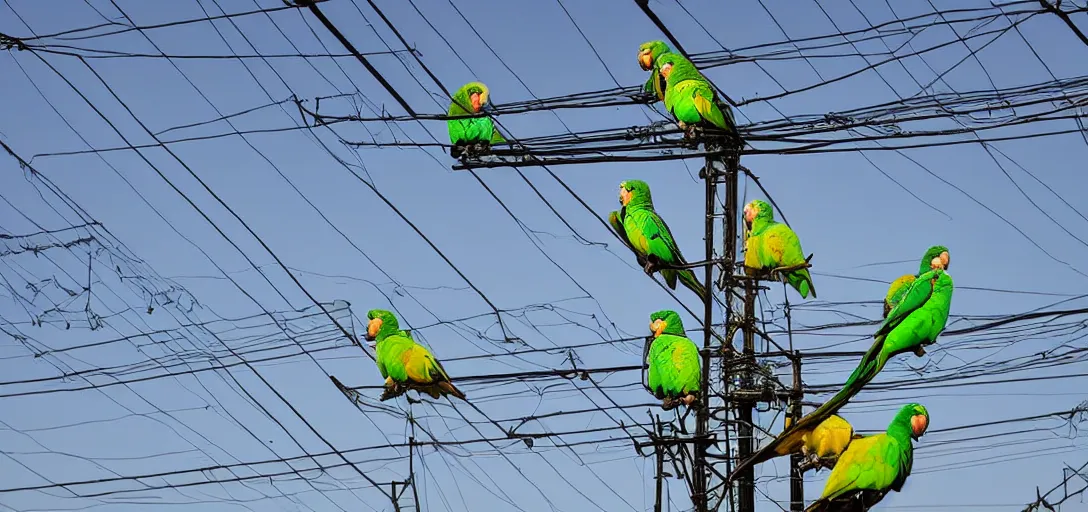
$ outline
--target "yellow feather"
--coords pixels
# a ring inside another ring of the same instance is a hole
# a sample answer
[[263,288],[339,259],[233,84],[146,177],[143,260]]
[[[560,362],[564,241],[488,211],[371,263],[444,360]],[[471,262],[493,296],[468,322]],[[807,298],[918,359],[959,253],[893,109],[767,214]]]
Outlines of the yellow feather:
[[841,455],[852,441],[853,429],[851,425],[839,416],[833,414],[815,428],[811,434],[805,436],[806,450],[810,453],[814,453],[821,458],[837,456]]

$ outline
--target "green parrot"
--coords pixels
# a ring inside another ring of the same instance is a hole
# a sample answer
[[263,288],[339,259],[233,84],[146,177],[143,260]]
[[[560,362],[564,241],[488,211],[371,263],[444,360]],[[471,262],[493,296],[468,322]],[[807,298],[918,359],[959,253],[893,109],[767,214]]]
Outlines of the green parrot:
[[[479,154],[484,153],[491,147],[489,145],[507,141],[496,128],[491,118],[487,117],[475,117],[464,119],[451,119],[447,121],[451,145],[450,153],[452,157],[459,158],[465,153],[469,146],[475,146],[474,153]],[[482,110],[488,110],[489,89],[482,82],[470,82],[461,87],[454,96],[447,113],[448,117],[464,116],[478,113]]]
[[731,107],[717,98],[716,92],[710,83],[689,60],[681,55],[669,52],[661,54],[656,60],[655,65],[666,79],[666,86],[664,100],[666,109],[677,119],[679,127],[687,132],[690,138],[693,134],[688,128],[688,124],[693,128],[705,123],[739,137]]
[[918,276],[927,272],[932,268],[930,264],[933,258],[938,257],[942,257],[945,270],[948,270],[948,249],[943,246],[933,246],[928,249],[921,260],[918,273],[914,275],[907,274],[900,277],[893,281],[890,285],[884,301],[883,318],[885,318],[906,293],[910,285]]
[[644,43],[639,47],[638,59],[640,67],[645,71],[651,71],[651,75],[643,87],[643,92],[652,94],[656,97],[656,101],[664,101],[666,88],[666,80],[660,73],[656,64],[658,57],[666,53],[671,53],[671,49],[662,41],[657,40]]
[[681,403],[689,407],[697,399],[701,381],[700,358],[697,346],[687,337],[679,315],[672,310],[662,310],[652,314],[650,328],[654,338],[650,346],[647,359],[648,367],[648,384],[655,397],[663,400],[662,408],[669,411]]
[[[620,183],[619,199],[622,206],[621,210],[610,212],[609,222],[621,240],[635,253],[637,260],[648,275],[652,275],[660,265],[687,265],[667,225],[654,209],[650,189],[647,183],[640,180],[627,180]],[[675,290],[677,278],[687,287],[697,294],[701,300],[706,300],[709,294],[690,269],[661,269],[660,272],[669,288]]]
[[913,352],[920,357],[925,354],[924,346],[933,343],[944,329],[949,313],[953,289],[953,280],[945,270],[948,261],[947,252],[943,252],[940,256],[934,257],[930,263],[932,269],[916,278],[902,299],[884,320],[874,335],[875,340],[839,392],[821,406],[784,430],[779,436],[748,459],[741,462],[728,478],[733,481],[742,469],[773,457],[771,453],[781,449],[779,445],[789,445],[797,442],[829,416],[834,414],[876,376],[890,358],[902,353]]
[[828,478],[821,497],[806,508],[805,512],[864,511],[877,504],[891,490],[900,492],[911,472],[913,461],[913,440],[919,439],[926,431],[929,425],[929,415],[925,407],[912,402],[901,408],[884,433],[853,441],[841,456]]
[[441,364],[428,349],[416,343],[408,332],[399,329],[398,322],[394,314],[386,310],[374,309],[366,313],[368,318],[366,340],[375,341],[376,363],[381,374],[385,379],[386,389],[381,398],[383,401],[398,395],[407,389],[415,389],[436,399],[443,395],[451,395],[466,401],[466,396],[454,386]]
[[[748,202],[743,211],[746,227],[745,256],[744,258],[745,272],[750,276],[775,269],[792,267],[806,263],[799,239],[790,227],[774,220],[772,207],[767,203],[759,199]],[[808,268],[801,268],[782,273],[781,278],[799,292],[802,298],[817,297]]]

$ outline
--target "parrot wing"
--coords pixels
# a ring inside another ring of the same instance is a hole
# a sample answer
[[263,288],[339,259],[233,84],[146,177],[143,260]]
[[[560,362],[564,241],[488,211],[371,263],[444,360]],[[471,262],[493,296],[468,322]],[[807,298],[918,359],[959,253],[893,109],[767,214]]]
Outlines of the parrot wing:
[[767,229],[760,238],[763,247],[760,253],[762,259],[761,263],[766,267],[787,267],[802,264],[805,260],[799,239],[794,231],[785,224],[777,223]]
[[711,97],[707,96],[701,88],[696,90],[693,100],[696,110],[703,119],[709,122],[716,127],[727,131],[731,131],[731,127],[727,124],[724,116]]
[[381,351],[375,351],[376,355],[375,360],[376,364],[383,379],[388,378],[389,375],[386,369],[385,362]]
[[[759,238],[761,247],[758,253],[762,268],[791,267],[806,263],[799,239],[794,231],[786,225],[781,223],[776,223],[766,229]],[[801,268],[787,272],[783,276],[788,283],[792,286],[806,299],[810,293],[815,299],[816,295],[808,268]]]
[[669,336],[671,343],[667,352],[663,354],[669,360],[661,365],[660,374],[665,385],[666,391],[681,395],[698,390],[700,383],[700,360],[697,348],[692,341],[687,338],[678,336],[665,334],[658,338]]
[[669,228],[663,219],[655,212],[650,210],[642,218],[640,224],[642,234],[647,240],[649,249],[648,253],[657,257],[666,263],[684,263],[682,257]]
[[442,366],[428,349],[417,343],[413,342],[413,346],[402,353],[401,358],[407,372],[408,379],[416,383],[427,384],[437,381],[450,381],[449,377]]
[[450,377],[439,362],[428,349],[413,341],[411,347],[403,351],[401,355],[401,360],[404,365],[408,379],[414,384],[421,385],[422,390],[434,398],[438,398],[442,394],[449,394],[467,401],[466,396],[452,384]]
[[623,243],[633,250],[635,249],[628,237],[626,229],[624,226],[624,218],[626,214],[625,208],[621,208],[621,210],[609,212],[609,224]]
[[666,81],[660,73],[659,68],[655,65],[652,70],[649,78],[642,88],[644,92],[654,94],[658,101],[663,101],[665,97],[666,85]]
[[450,140],[450,143],[454,145],[461,143],[467,139],[466,128],[465,130],[464,120],[458,119],[452,119],[447,121]]
[[900,277],[890,283],[888,291],[884,300],[883,318],[886,318],[893,308],[898,304],[909,289],[911,284],[916,280],[914,275],[908,274]]
[[830,501],[852,491],[864,490],[877,491],[887,491],[899,477],[904,451],[896,439],[885,434],[855,440],[843,454],[829,476],[822,495],[820,499]]
[[942,270],[936,269],[919,276],[912,282],[900,301],[888,314],[874,336],[885,336],[901,323],[909,314],[922,307],[933,294],[933,281]]
[[490,143],[494,144],[506,142],[506,138],[502,136],[499,130],[494,124],[493,120],[489,118],[484,118],[487,122],[490,127]]

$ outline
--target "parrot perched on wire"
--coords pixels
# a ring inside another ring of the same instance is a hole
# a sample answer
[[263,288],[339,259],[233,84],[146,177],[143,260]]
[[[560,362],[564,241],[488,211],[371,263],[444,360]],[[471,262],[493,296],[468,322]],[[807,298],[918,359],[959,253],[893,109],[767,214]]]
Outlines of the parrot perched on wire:
[[888,291],[884,300],[883,318],[885,318],[906,293],[910,286],[918,276],[927,272],[931,269],[930,263],[934,257],[943,257],[944,268],[947,272],[948,266],[948,249],[943,246],[933,246],[928,249],[921,260],[918,273],[913,275],[908,274],[900,277],[890,283]]
[[[507,141],[498,131],[490,117],[473,117],[462,119],[449,119],[447,122],[451,144],[450,155],[455,158],[459,158],[464,154],[482,154],[487,152],[493,144]],[[471,115],[489,109],[489,89],[482,82],[470,82],[461,87],[454,95],[446,116],[453,117]]]
[[436,399],[443,395],[451,395],[467,401],[466,396],[454,386],[441,364],[428,349],[416,343],[408,332],[399,329],[398,322],[394,314],[386,310],[374,309],[366,313],[368,318],[366,340],[375,341],[376,363],[381,374],[385,379],[385,391],[382,396],[383,401],[398,395],[409,389],[415,389],[421,393],[425,393]]
[[806,508],[806,512],[864,511],[880,502],[889,491],[900,492],[912,470],[913,460],[913,441],[923,436],[929,425],[928,411],[921,404],[911,403],[901,408],[884,433],[855,440],[841,456],[828,478],[821,497]]
[[731,107],[720,100],[711,84],[688,59],[676,53],[668,52],[660,55],[655,62],[660,74],[666,78],[664,102],[666,108],[676,119],[680,128],[685,131],[688,138],[694,137],[694,131],[701,125],[708,124],[739,138]]
[[650,315],[650,327],[653,337],[647,358],[648,368],[648,386],[656,398],[663,400],[662,407],[665,411],[672,409],[681,403],[689,407],[698,397],[701,381],[700,358],[697,346],[687,337],[679,315],[672,310],[661,310]]
[[[654,210],[650,189],[646,182],[639,180],[627,180],[620,183],[619,199],[622,206],[621,210],[610,212],[609,222],[621,240],[635,253],[637,260],[647,274],[651,275],[662,265],[683,265],[687,264],[663,219]],[[677,278],[687,287],[697,294],[701,300],[706,300],[709,294],[690,269],[659,269],[669,288],[675,290]]]
[[[799,239],[790,227],[774,220],[772,207],[767,203],[758,199],[750,202],[745,206],[743,212],[746,225],[746,235],[744,264],[746,275],[757,275],[761,270],[768,271],[780,268],[787,268],[805,264],[806,262]],[[781,278],[799,292],[802,298],[817,297],[808,268],[800,268],[781,273]]]
[[656,64],[658,58],[663,54],[671,52],[671,49],[662,41],[655,40],[644,43],[639,47],[638,59],[640,67],[645,71],[651,71],[651,75],[643,87],[643,92],[652,94],[656,97],[656,101],[665,101],[666,81],[665,77],[661,75],[659,69]]
[[934,343],[946,324],[949,313],[954,283],[946,270],[949,260],[948,251],[930,260],[931,270],[917,277],[899,302],[884,320],[874,335],[875,340],[846,382],[843,388],[825,403],[782,432],[777,438],[747,460],[741,462],[729,477],[730,482],[738,475],[740,470],[768,457],[766,453],[778,451],[781,444],[796,443],[805,433],[809,432],[829,416],[834,414],[876,376],[892,356],[913,351],[919,358],[925,354],[924,346]]

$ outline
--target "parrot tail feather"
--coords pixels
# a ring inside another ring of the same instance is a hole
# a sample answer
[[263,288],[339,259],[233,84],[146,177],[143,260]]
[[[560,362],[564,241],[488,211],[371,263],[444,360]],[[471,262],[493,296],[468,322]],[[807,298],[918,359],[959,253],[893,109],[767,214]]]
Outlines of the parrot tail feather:
[[697,294],[702,301],[706,301],[708,297],[708,292],[704,286],[697,279],[695,275],[691,270],[686,269],[678,272],[679,279],[685,286]]
[[665,269],[660,271],[661,276],[665,279],[666,285],[672,290],[676,290],[677,278],[677,271],[669,269]]
[[454,396],[462,400],[468,402],[465,394],[455,387],[451,382],[447,381],[440,381],[437,385],[439,389],[445,393],[445,394]]
[[806,268],[801,270],[792,272],[787,275],[787,282],[799,292],[802,297],[807,299],[811,293],[812,298],[817,298],[814,286],[810,275]]

